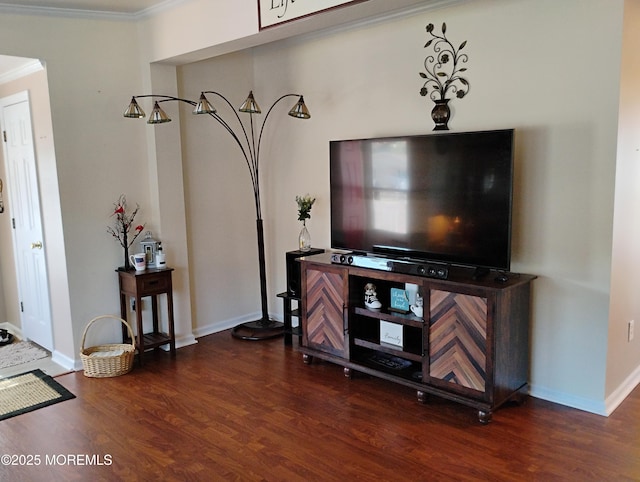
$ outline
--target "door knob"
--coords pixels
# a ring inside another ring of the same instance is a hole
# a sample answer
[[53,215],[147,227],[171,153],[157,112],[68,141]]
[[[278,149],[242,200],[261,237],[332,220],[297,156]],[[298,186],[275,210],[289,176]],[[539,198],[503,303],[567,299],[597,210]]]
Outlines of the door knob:
[[31,243],[31,249],[42,249],[43,246],[41,241],[37,241],[39,242]]

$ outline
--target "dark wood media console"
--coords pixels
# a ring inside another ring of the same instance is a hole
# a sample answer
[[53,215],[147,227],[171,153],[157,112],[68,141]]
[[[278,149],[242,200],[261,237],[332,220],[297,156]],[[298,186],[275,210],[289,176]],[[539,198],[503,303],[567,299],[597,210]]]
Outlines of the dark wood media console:
[[[302,350],[304,362],[310,364],[314,357],[342,365],[348,378],[354,370],[417,389],[417,399],[424,403],[430,393],[477,409],[480,423],[488,423],[495,409],[508,401],[520,402],[528,386],[530,289],[535,276],[513,273],[506,282],[496,281],[491,275],[481,280],[472,280],[473,269],[451,268],[447,280],[443,280],[345,265],[332,264],[329,253],[301,258],[301,302]],[[409,314],[398,313],[389,309],[391,288],[404,288],[407,283],[417,285],[424,298],[424,312],[422,318]],[[374,311],[364,307],[364,285],[374,282],[382,308]],[[394,344],[381,341],[381,326],[395,334]]]

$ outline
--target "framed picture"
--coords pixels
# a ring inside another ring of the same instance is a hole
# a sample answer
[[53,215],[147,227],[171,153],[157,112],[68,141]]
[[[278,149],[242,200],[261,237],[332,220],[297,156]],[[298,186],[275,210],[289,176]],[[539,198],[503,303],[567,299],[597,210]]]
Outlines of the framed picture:
[[259,28],[260,30],[271,27],[332,9],[352,4],[360,3],[368,0],[258,0],[258,8]]

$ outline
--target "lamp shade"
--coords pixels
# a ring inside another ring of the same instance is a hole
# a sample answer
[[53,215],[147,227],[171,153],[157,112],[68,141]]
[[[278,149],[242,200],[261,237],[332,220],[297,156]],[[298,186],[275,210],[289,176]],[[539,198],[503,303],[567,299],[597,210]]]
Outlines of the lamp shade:
[[146,116],[145,112],[141,109],[136,100],[135,97],[132,97],[130,104],[124,112],[124,117],[131,118],[143,118]]
[[240,112],[253,114],[257,114],[261,113],[261,110],[254,98],[252,91],[251,90],[247,98],[239,109]]
[[309,112],[304,102],[303,96],[301,95],[298,101],[294,106],[287,114],[293,117],[303,119],[308,119],[311,117]]
[[193,114],[214,114],[217,112],[213,105],[208,101],[204,93],[201,93],[199,100],[194,110],[193,109]]
[[153,109],[147,122],[149,124],[157,124],[169,122],[172,120],[168,116],[159,106],[158,102],[156,101]]

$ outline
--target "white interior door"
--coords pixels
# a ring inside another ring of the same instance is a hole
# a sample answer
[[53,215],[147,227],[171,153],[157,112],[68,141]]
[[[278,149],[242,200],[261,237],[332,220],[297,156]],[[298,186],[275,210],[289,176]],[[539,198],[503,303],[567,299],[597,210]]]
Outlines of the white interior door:
[[7,182],[5,187],[10,203],[10,213],[12,218],[14,247],[18,280],[19,299],[21,314],[21,328],[24,336],[50,351],[53,349],[53,338],[48,281],[46,269],[45,248],[42,230],[38,183],[28,93],[24,92],[2,99],[0,103],[7,171]]

